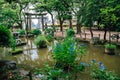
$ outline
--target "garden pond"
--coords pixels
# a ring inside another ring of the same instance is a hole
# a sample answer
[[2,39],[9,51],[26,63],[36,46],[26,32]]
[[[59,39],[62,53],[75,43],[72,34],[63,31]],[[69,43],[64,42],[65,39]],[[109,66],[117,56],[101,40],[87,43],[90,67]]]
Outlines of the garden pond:
[[[6,48],[4,52],[3,49],[0,49],[0,52],[5,53],[7,54],[1,54],[1,58],[4,59],[10,60],[14,60],[18,63],[18,67],[21,67],[27,70],[31,69],[35,67],[40,67],[41,69],[44,65],[44,64],[48,63],[50,65],[54,65],[54,60],[52,59],[51,52],[52,47],[49,44],[48,48],[37,49],[37,48],[34,43],[33,41],[35,41],[31,38],[32,39],[28,38],[30,39],[22,39],[22,41],[26,41],[27,43],[27,45],[18,47],[21,48],[24,50],[23,53],[24,54],[20,54],[12,56],[9,54],[8,53]],[[84,43],[80,42],[80,45],[83,45],[88,46],[88,50],[86,55],[82,58],[82,62],[88,62],[88,63],[92,60],[94,59],[95,60],[98,62],[100,61],[100,62],[104,63],[105,67],[106,68],[111,71],[115,72],[120,78],[120,61],[119,63],[120,59],[120,49],[118,49],[116,50],[116,54],[114,55],[108,55],[104,53],[104,47],[102,46],[96,45],[92,45],[88,43]],[[85,77],[84,73],[82,76],[83,77]]]

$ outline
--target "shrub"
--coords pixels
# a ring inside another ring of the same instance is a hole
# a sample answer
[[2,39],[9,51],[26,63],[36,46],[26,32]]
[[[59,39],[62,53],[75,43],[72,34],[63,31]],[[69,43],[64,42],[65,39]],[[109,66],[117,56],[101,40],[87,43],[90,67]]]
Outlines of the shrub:
[[102,62],[98,62],[98,63],[94,60],[93,59],[91,65],[90,63],[91,67],[90,65],[91,69],[91,72],[90,73],[93,78],[99,80],[120,80],[120,79],[119,76],[118,78],[116,74],[110,71],[107,71],[105,68],[104,64]]
[[0,26],[0,46],[10,47],[9,46],[11,45],[11,41],[12,37],[10,30],[3,26]]
[[116,49],[116,45],[110,44],[106,44],[105,47],[107,49]]
[[25,30],[24,30],[20,29],[22,30],[17,30],[15,31],[19,32],[20,35],[25,35]]
[[37,35],[41,34],[41,31],[38,29],[34,29],[33,31],[32,29],[32,34]]
[[72,37],[75,36],[75,33],[73,29],[68,29],[66,33],[67,38],[68,37]]
[[54,36],[55,29],[52,27],[51,28],[47,28],[45,29],[45,33],[46,35],[50,35]]
[[27,34],[32,34],[33,32],[34,31],[31,30],[27,31]]
[[50,42],[53,41],[54,37],[51,35],[46,35],[46,39]]
[[48,42],[45,36],[40,35],[34,40],[36,41],[34,41],[38,48],[42,48],[47,47],[47,44]]
[[43,80],[58,80],[59,78],[60,76],[61,78],[62,70],[60,69],[56,69],[53,67],[48,66],[50,65],[45,65],[43,69],[35,68],[34,73],[36,75],[41,75],[40,79]]
[[52,53],[54,58],[56,62],[56,67],[59,67],[63,69],[63,70],[67,70],[74,66],[75,65],[75,61],[78,55],[81,56],[84,54],[85,54],[85,48],[84,48],[81,46],[77,45],[77,44],[74,39],[74,38],[69,37],[65,39],[64,39],[63,43],[59,43],[55,45],[57,46],[54,46],[53,51]]

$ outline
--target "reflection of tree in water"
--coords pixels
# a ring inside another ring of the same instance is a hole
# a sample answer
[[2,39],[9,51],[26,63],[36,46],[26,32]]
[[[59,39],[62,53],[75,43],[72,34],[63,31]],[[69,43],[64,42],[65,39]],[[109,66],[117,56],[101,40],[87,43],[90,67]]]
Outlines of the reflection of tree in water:
[[5,47],[0,47],[0,59],[2,59],[7,55],[8,55],[10,49]]
[[37,48],[33,41],[35,40],[33,39],[27,39],[29,38],[25,39],[25,42],[27,42],[27,45],[23,47],[24,50],[33,49]]

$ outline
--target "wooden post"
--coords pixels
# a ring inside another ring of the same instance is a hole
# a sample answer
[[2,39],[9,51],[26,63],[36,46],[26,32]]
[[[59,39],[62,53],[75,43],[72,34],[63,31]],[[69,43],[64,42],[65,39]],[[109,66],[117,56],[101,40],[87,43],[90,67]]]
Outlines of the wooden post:
[[120,38],[118,32],[116,37],[117,43],[119,39]]

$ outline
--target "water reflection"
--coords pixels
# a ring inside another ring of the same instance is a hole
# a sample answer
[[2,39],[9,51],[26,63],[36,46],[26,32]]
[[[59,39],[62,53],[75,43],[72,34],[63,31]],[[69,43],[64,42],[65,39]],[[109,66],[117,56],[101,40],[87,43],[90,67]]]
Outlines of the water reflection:
[[[13,56],[8,55],[4,57],[4,59],[13,60],[14,60],[19,64],[31,66],[39,67],[43,67],[46,62],[48,62],[51,66],[54,62],[54,61],[51,57],[51,53],[50,53],[53,47],[52,46],[48,46],[48,48],[37,49],[33,41],[33,39],[21,39],[27,42],[27,45],[20,47],[18,47],[24,49],[24,50],[23,54],[21,54]],[[117,51],[117,55],[108,55],[104,54],[104,47],[102,46],[95,46],[85,43],[84,44],[88,46],[89,46],[88,51],[88,53],[82,58],[82,62],[88,62],[88,63],[93,59],[94,59],[99,62],[99,61],[103,62],[103,63],[107,68],[109,70],[113,71],[119,75],[120,77],[120,67],[119,69],[120,63],[119,64],[120,58],[120,56],[118,55],[120,52],[119,48]],[[77,62],[78,61],[81,59],[77,58]],[[3,49],[0,49],[0,51],[1,53]],[[52,42],[51,44],[53,44]]]

